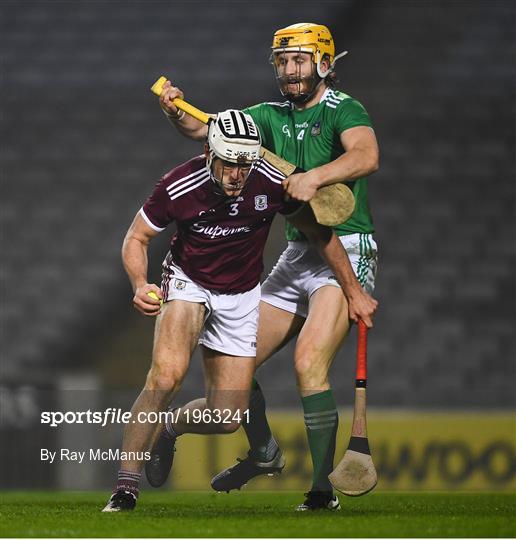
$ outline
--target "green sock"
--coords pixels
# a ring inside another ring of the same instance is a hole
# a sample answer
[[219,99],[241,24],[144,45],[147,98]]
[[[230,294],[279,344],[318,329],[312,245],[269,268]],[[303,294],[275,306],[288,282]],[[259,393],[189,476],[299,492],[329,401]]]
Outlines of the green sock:
[[253,379],[252,389],[249,404],[249,423],[245,422],[242,423],[251,447],[251,454],[254,459],[264,462],[272,460],[277,450],[278,446],[271,432],[267,419],[265,411],[265,400],[261,389],[257,381]]
[[304,418],[313,465],[313,478],[312,491],[334,491],[327,477],[332,472],[338,422],[338,414],[335,401],[331,389],[322,392],[301,398],[304,412]]

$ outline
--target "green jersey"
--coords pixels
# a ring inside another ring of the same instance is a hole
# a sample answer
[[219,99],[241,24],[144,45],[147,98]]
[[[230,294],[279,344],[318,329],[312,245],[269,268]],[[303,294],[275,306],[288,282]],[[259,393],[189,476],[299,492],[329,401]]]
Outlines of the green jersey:
[[[295,110],[290,102],[276,103],[262,103],[243,110],[250,114],[260,130],[264,146],[284,159],[307,171],[333,161],[345,152],[340,141],[340,136],[343,131],[356,126],[373,126],[365,109],[360,103],[344,93],[328,88],[318,104],[305,110]],[[368,205],[367,192],[367,178],[361,178],[347,183],[355,196],[355,211],[346,222],[333,228],[338,236],[356,233],[372,233],[374,229]],[[305,237],[287,221],[286,226],[287,240],[299,240]]]

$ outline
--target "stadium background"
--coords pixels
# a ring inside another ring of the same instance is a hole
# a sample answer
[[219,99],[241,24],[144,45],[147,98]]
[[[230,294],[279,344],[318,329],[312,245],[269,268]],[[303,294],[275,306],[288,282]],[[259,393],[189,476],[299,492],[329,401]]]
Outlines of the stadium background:
[[[1,488],[110,488],[117,463],[49,464],[39,461],[39,448],[117,448],[121,429],[74,426],[51,429],[39,423],[40,410],[101,410],[109,406],[129,408],[149,364],[153,323],[132,311],[130,289],[120,262],[120,245],[131,218],[162,173],[199,151],[199,145],[178,136],[166,123],[149,86],[163,73],[184,89],[187,99],[208,112],[279,98],[268,57],[273,30],[294,22],[313,21],[329,25],[339,50],[351,51],[338,65],[341,89],[362,101],[373,118],[381,148],[381,170],[370,179],[370,197],[381,255],[376,295],[381,305],[370,340],[370,438],[382,489],[515,489],[515,355],[514,40],[515,8],[511,1],[391,1],[350,0],[335,2],[101,2],[13,2],[0,2],[0,36],[2,79],[1,211],[2,251],[1,280],[1,459],[4,466]],[[303,490],[308,485],[308,459],[292,365],[292,347],[288,347],[259,372],[281,443],[286,448],[289,467],[283,478],[255,486]],[[245,449],[241,433],[223,438],[182,438],[172,481],[176,488],[206,488],[208,476]],[[353,394],[353,338],[337,357],[331,377],[341,412],[339,439],[341,448],[349,432]],[[196,355],[178,401],[198,396],[202,386],[202,368]],[[269,241],[265,266],[270,269],[283,247],[282,222],[278,219]],[[157,280],[169,237],[163,235],[150,250],[152,276]]]

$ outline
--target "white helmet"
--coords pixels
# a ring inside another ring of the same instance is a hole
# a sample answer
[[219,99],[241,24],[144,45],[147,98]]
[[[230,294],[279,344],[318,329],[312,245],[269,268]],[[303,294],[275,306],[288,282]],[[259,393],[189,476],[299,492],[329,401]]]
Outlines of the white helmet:
[[221,178],[217,178],[212,168],[213,160],[216,157],[226,162],[248,169],[245,178],[247,180],[252,164],[260,158],[261,140],[259,132],[251,116],[240,111],[231,109],[219,113],[216,118],[209,123],[207,142],[209,149],[209,156],[206,162],[206,166],[212,180],[217,187],[217,192],[224,195],[223,174]]
[[214,156],[229,162],[237,164],[251,164],[259,158],[261,146],[261,140],[259,132],[251,116],[240,111],[230,109],[219,113],[214,121],[210,122],[208,132],[207,140],[210,151],[210,163]]

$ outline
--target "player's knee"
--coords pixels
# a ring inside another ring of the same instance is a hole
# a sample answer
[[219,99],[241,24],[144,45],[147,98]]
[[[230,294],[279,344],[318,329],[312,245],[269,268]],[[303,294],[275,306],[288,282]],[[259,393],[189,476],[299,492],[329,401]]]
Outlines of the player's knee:
[[240,427],[243,416],[242,411],[248,408],[247,406],[243,407],[241,400],[229,401],[227,395],[214,392],[210,392],[206,399],[206,407],[209,412],[209,417],[211,421],[217,424],[219,433],[224,434],[234,433]]
[[230,434],[235,432],[239,429],[240,425],[240,422],[236,421],[232,421],[228,422],[220,423],[221,433],[226,434]]
[[295,364],[296,377],[300,386],[306,388],[317,388],[326,384],[327,380],[327,370],[324,363],[318,362],[314,355],[308,354],[303,354],[299,355],[296,355]]
[[303,378],[308,377],[313,377],[319,371],[317,365],[313,359],[310,355],[302,355],[296,356],[295,363],[295,367],[296,375]]
[[172,392],[180,386],[184,374],[174,366],[165,366],[155,363],[148,372],[146,383],[146,389],[156,391]]

